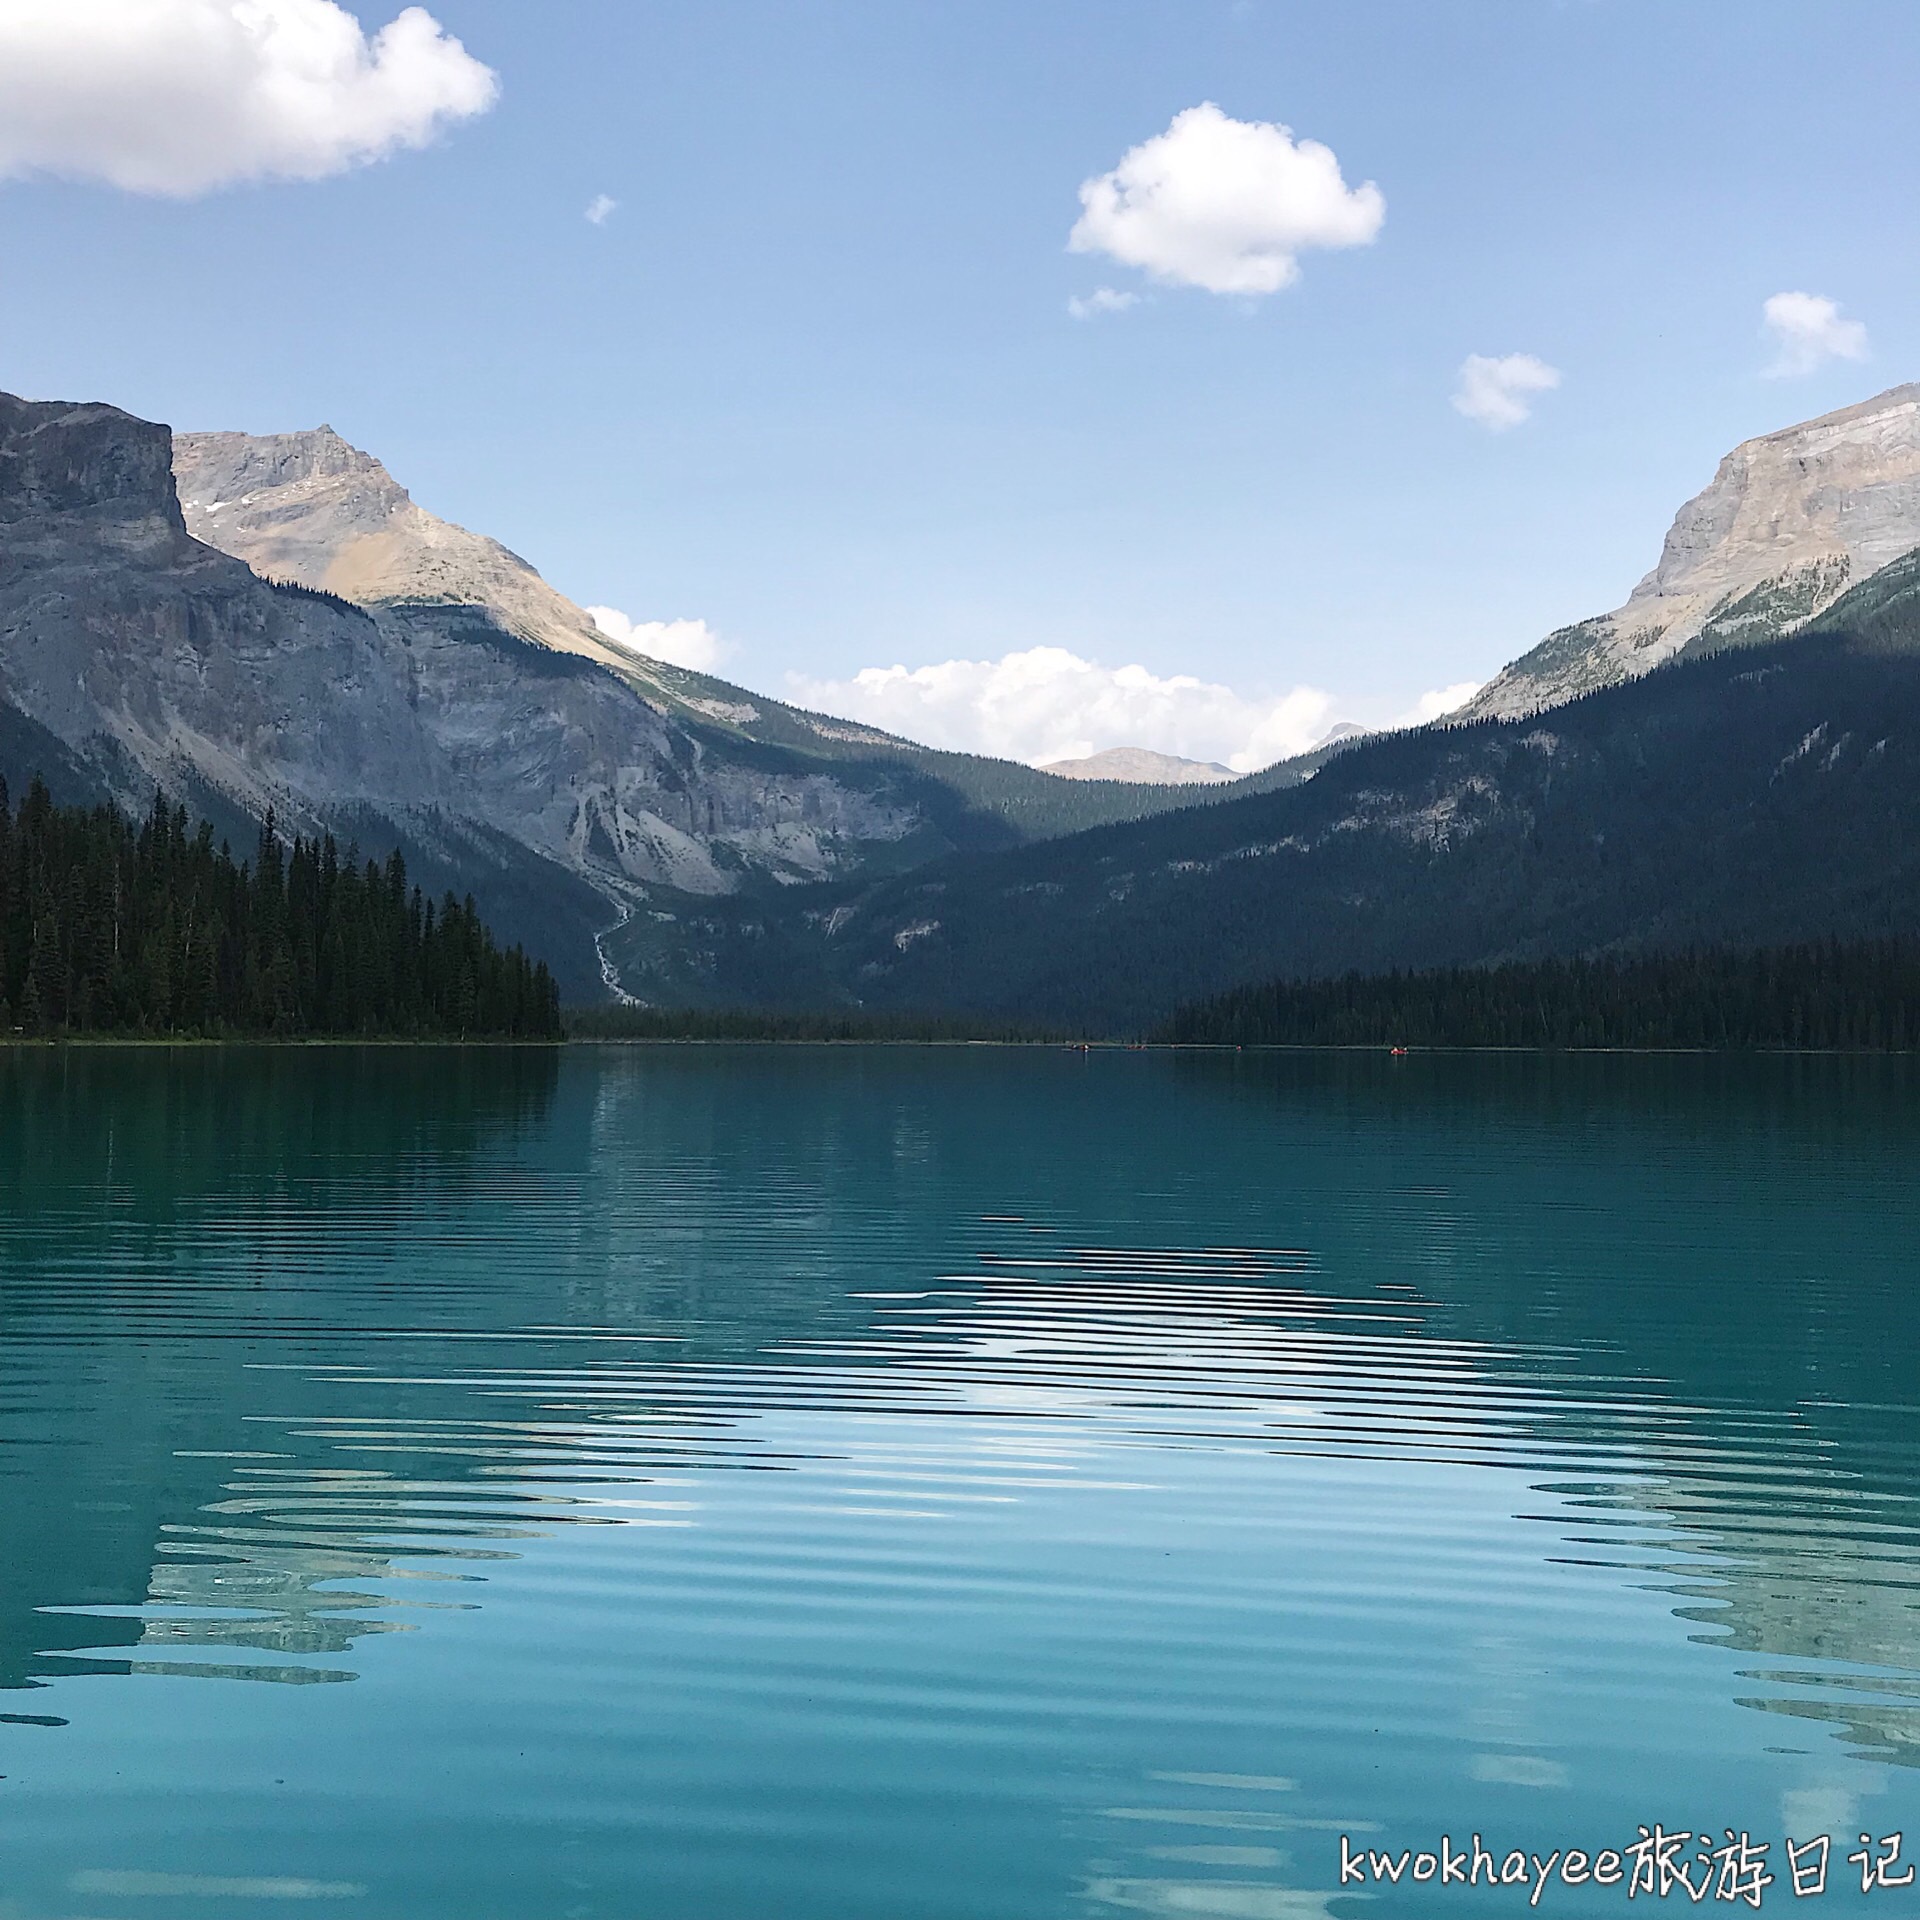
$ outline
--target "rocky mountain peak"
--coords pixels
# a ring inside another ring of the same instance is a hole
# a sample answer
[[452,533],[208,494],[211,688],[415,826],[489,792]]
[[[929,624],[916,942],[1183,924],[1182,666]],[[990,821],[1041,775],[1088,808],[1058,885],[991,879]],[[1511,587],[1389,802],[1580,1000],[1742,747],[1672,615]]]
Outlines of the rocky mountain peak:
[[607,642],[584,611],[549,585],[532,566],[498,542],[427,513],[377,460],[326,427],[274,436],[224,432],[175,434],[173,461],[187,528],[200,540],[244,561],[266,577],[327,591],[362,605],[462,605],[482,608],[516,635],[532,643],[588,657],[631,674],[636,660]]
[[1920,546],[1920,384],[1904,384],[1856,405],[1744,442],[1725,457],[1708,487],[1682,507],[1668,532],[1659,561],[1620,608],[1558,632],[1495,678],[1466,711],[1467,717],[1523,714],[1646,672],[1680,653],[1779,637],[1820,612],[1850,586]]
[[1920,544],[1920,384],[1906,384],[1849,408],[1742,443],[1722,461],[1710,486],[1682,508],[1667,536],[1660,562],[1638,585],[1627,607],[1677,626],[1697,614],[1691,602],[1753,584],[1753,580],[1820,557],[1845,555],[1861,578]]
[[175,436],[176,471],[184,498],[190,494],[202,507],[231,506],[250,494],[293,487],[329,487],[378,499],[390,508],[406,501],[408,496],[377,459],[352,446],[328,425],[316,429],[273,435],[252,435],[235,432],[183,434]]

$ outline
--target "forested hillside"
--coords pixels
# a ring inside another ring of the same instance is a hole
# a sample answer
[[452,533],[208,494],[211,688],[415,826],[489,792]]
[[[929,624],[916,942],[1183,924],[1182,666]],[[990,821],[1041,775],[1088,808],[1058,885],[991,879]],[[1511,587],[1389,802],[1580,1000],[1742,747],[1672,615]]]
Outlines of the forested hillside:
[[1711,950],[1302,981],[1274,981],[1242,988],[1181,1009],[1152,1036],[1165,1043],[1237,1046],[1355,1046],[1475,1048],[1907,1051],[1920,1046],[1920,939],[1818,943],[1748,952]]
[[0,1029],[61,1033],[554,1037],[560,1028],[553,976],[518,948],[502,951],[468,900],[426,901],[396,852],[382,864],[340,851],[331,839],[282,844],[269,818],[252,863],[237,864],[206,823],[191,832],[186,812],[158,798],[140,826],[112,807],[62,808],[36,779],[16,814],[0,779]]
[[638,922],[629,935],[630,990],[689,1003],[957,1012],[1114,1033],[1143,1033],[1184,1003],[1252,982],[1720,945],[1745,948],[1920,931],[1920,602],[1882,581],[1867,599],[1835,608],[1826,632],[1675,665],[1529,720],[1437,727],[1352,745],[1302,787],[1200,807],[988,857],[951,858],[883,883],[797,891],[773,902],[659,901],[674,923]]

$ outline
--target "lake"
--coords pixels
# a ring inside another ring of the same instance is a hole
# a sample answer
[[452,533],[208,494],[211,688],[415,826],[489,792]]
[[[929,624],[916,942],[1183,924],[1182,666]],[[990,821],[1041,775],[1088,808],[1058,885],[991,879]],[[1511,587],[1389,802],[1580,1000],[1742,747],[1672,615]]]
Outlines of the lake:
[[[1920,1851],[1920,1070],[1904,1061],[1174,1055],[991,1048],[0,1049],[0,1913],[7,1920],[1042,1920],[1133,1915],[1309,1920],[1318,1915],[1618,1913],[1667,1834],[1708,1835],[1666,1847],[1667,1905],[1916,1914],[1899,1878]],[[1494,1874],[1520,1853],[1525,1881],[1461,1888],[1439,1850],[1479,1833]],[[1785,1847],[1808,1875],[1831,1838],[1826,1895],[1803,1906]]]

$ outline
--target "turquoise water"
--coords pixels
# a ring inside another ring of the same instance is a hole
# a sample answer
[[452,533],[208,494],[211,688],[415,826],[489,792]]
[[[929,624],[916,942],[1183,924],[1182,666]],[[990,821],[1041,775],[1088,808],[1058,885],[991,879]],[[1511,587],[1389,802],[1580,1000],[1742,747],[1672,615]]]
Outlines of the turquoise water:
[[[0,1053],[0,1916],[14,1920],[173,1920],[338,1914],[345,1920],[1020,1920],[1136,1914],[1258,1920],[1527,1910],[1533,1888],[1339,1883],[1342,1845],[1392,1861],[1480,1831],[1490,1852],[1623,1849],[1643,1824],[1768,1841],[1769,1908],[1916,1914],[1915,1891],[1859,1894],[1858,1835],[1920,1834],[1920,1177],[1920,1075],[1906,1063],[1194,1056],[900,1049]],[[1792,1899],[1784,1839],[1835,1836],[1825,1901]],[[1618,1913],[1628,1889],[1553,1879],[1539,1912]]]

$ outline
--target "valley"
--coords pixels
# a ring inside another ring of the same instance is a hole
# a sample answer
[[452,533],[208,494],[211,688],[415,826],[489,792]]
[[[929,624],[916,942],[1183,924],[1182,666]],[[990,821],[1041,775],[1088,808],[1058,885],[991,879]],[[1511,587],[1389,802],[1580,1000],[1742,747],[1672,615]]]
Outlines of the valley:
[[1920,909],[1920,590],[1920,388],[1905,388],[1738,448],[1669,532],[1662,561],[1620,612],[1561,632],[1513,664],[1456,718],[1400,733],[1348,736],[1253,776],[1124,748],[1054,771],[934,750],[629,651],[506,547],[427,513],[381,465],[328,429],[273,436],[171,432],[110,408],[0,399],[0,765],[18,792],[38,772],[62,801],[109,799],[137,816],[159,788],[244,848],[270,809],[285,830],[405,859],[428,893],[471,893],[501,937],[545,959],[572,1002],[1009,1019],[1118,1034],[1144,1031],[1188,1001],[1269,978],[1902,932]]

